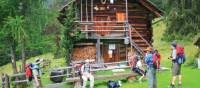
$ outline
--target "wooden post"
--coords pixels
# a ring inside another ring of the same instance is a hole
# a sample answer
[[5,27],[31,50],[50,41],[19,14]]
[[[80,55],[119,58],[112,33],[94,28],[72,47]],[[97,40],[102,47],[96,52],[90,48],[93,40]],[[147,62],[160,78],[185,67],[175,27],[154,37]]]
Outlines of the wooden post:
[[100,38],[97,39],[96,48],[96,53],[97,63],[100,63],[102,61],[100,60],[101,58],[100,54],[101,56],[100,49]]
[[[88,22],[88,1],[86,0],[86,8],[85,6],[86,10],[86,22]],[[85,25],[85,28],[86,32],[88,29],[88,25]],[[88,32],[87,32],[86,33],[86,38],[88,38]]]
[[127,45],[126,43],[125,47],[126,59],[126,61],[129,61],[128,58],[127,46]]
[[7,74],[2,74],[1,78],[2,80],[2,88],[10,88],[9,77]]
[[2,88],[5,88],[5,75],[3,74],[1,74],[2,86]]
[[75,77],[75,69],[76,68],[72,67],[72,77]]

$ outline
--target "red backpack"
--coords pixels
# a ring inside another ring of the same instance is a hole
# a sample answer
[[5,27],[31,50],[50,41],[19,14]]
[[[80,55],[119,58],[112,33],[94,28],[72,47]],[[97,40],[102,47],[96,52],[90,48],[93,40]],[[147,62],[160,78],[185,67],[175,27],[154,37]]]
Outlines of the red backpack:
[[184,47],[180,45],[177,45],[176,48],[176,54],[179,55],[184,55]]
[[180,45],[177,45],[176,48],[176,53],[177,55],[176,60],[178,64],[183,64],[186,60],[184,51],[184,47]]
[[33,75],[31,67],[32,64],[26,64],[25,69],[26,77],[30,80],[28,81],[32,81]]
[[159,69],[160,67],[159,68],[160,64],[159,66],[160,60],[160,54],[158,53],[153,53],[153,64],[155,69]]

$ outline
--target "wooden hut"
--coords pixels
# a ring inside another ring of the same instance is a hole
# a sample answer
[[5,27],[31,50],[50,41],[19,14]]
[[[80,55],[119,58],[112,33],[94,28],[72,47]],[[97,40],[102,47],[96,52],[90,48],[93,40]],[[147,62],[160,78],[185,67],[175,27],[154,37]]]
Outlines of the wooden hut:
[[[59,12],[64,13],[69,4],[73,4],[76,9],[75,17],[80,20],[75,21],[75,23],[79,23],[82,32],[85,36],[85,38],[75,45],[73,50],[72,61],[79,61],[87,59],[95,59],[96,63],[103,62],[111,62],[126,61],[131,54],[134,53],[140,55],[144,55],[144,48],[151,47],[153,42],[152,37],[152,21],[154,18],[161,17],[162,12],[152,3],[148,0],[72,0],[63,7]],[[58,17],[58,20],[62,23],[64,18],[67,18],[63,14]]]

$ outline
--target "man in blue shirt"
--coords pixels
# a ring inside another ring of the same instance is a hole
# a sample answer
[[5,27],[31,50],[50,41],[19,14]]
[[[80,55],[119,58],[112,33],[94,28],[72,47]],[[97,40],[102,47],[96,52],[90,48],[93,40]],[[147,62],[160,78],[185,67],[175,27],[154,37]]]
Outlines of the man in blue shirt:
[[157,88],[157,84],[156,73],[156,68],[154,68],[153,59],[152,48],[150,47],[149,46],[146,50],[147,52],[145,56],[145,62],[147,65],[147,76],[149,83],[149,88]]

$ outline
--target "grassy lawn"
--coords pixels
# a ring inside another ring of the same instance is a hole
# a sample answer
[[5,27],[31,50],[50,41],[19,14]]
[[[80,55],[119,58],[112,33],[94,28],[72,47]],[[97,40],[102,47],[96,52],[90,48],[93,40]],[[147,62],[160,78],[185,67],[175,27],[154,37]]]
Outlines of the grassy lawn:
[[[200,69],[198,69],[187,66],[185,65],[187,64],[194,60],[195,54],[198,51],[193,44],[193,41],[191,40],[181,40],[183,41],[178,41],[179,44],[180,42],[183,46],[184,44],[187,60],[186,64],[184,65],[182,69],[183,79],[183,88],[199,88],[200,84],[199,85],[200,79],[199,75],[200,73]],[[154,38],[153,36],[154,42],[153,44],[154,48],[158,49],[161,54],[162,57],[161,66],[169,68],[171,67],[171,61],[167,59],[170,55],[170,42],[166,42],[161,40],[161,39],[163,36],[164,31],[166,28],[166,27],[163,22],[161,22],[159,23],[154,25],[153,28],[154,28],[153,32]],[[169,70],[170,71],[159,72],[157,73],[158,83],[158,88],[167,88],[170,83],[171,75],[171,71]],[[136,81],[130,82],[128,82],[124,79],[112,79],[115,80],[122,80],[122,84],[123,86],[119,88],[148,88],[148,82],[146,79],[144,82],[140,83]],[[38,57],[39,57],[51,60],[52,63],[50,67],[48,68],[55,68],[60,66],[60,67],[64,66],[64,58],[53,60],[53,55],[50,53],[36,57]],[[11,64],[6,64],[8,65],[1,66],[0,69],[0,73],[6,73],[10,74],[12,73]],[[107,88],[106,86],[108,80],[96,80],[95,83],[95,88]],[[51,82],[49,79],[45,78],[49,76],[47,73],[42,76],[43,79],[42,80],[43,85],[46,85],[53,82]],[[58,87],[61,88],[73,88],[73,86],[69,84],[63,84],[65,85]],[[96,72],[99,74],[112,74],[111,71],[102,71],[100,72]],[[27,62],[33,62],[35,57],[31,57]],[[22,65],[20,61],[17,61],[18,66]],[[89,85],[89,82],[88,83]]]

